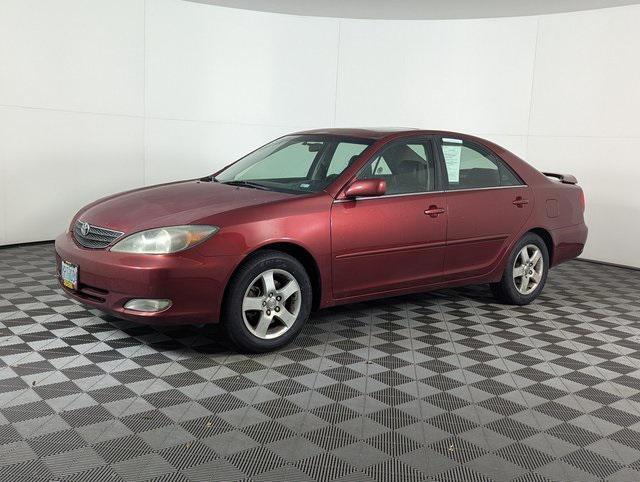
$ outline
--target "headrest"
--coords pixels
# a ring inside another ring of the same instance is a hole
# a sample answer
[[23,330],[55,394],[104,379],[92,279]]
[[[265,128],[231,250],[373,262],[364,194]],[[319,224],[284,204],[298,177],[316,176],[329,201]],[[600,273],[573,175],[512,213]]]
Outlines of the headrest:
[[460,170],[460,184],[461,184],[467,187],[479,188],[484,187],[492,187],[500,184],[500,179],[498,169],[476,168],[466,169]]
[[398,167],[399,173],[414,173],[418,172],[424,168],[424,163],[415,160],[411,160],[405,159],[400,162]]

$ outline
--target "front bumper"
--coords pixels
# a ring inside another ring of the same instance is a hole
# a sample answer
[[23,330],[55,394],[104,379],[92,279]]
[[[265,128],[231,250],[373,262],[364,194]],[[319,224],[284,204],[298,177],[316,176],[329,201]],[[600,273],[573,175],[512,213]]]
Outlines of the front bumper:
[[[118,317],[144,323],[163,324],[190,324],[213,323],[218,322],[225,285],[235,265],[235,258],[228,256],[198,256],[197,252],[188,251],[169,255],[141,255],[113,252],[101,249],[86,249],[77,245],[68,232],[57,238],[55,242],[57,274],[60,285],[67,295],[90,307],[97,308]],[[170,299],[173,305],[161,312],[142,312],[125,309],[124,304],[133,298]],[[78,265],[78,290],[71,290],[62,285],[60,277],[61,259]]]

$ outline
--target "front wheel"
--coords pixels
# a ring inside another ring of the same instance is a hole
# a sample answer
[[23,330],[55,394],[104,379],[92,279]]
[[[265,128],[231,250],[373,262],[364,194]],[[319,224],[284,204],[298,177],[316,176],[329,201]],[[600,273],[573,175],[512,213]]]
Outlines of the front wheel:
[[538,297],[542,290],[546,281],[549,265],[549,259],[548,250],[544,241],[536,233],[528,233],[518,241],[513,249],[506,265],[501,281],[491,285],[493,293],[499,300],[509,304],[522,305],[529,304]]
[[230,339],[242,350],[252,352],[262,352],[280,348],[292,340],[298,333],[309,316],[311,309],[312,288],[309,277],[301,263],[285,253],[270,250],[258,253],[247,260],[231,279],[223,310],[223,322]]

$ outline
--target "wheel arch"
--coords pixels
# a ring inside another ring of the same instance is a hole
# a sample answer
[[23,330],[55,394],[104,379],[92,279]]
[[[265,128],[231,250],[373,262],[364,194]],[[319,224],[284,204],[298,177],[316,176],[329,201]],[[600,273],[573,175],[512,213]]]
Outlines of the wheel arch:
[[545,243],[549,256],[549,265],[553,267],[554,261],[554,242],[550,232],[542,227],[537,227],[529,230],[528,232],[531,232],[541,237]]
[[309,250],[299,244],[288,241],[275,241],[260,246],[250,252],[237,264],[226,283],[222,301],[222,305],[226,302],[228,290],[232,279],[239,269],[253,256],[264,251],[279,251],[290,255],[302,264],[309,276],[312,288],[312,310],[316,310],[319,308],[322,292],[322,281],[319,267],[316,260]]

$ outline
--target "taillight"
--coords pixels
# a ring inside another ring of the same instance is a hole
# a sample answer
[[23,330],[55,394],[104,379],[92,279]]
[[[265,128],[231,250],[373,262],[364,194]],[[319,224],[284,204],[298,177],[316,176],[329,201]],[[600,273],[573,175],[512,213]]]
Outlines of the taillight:
[[584,191],[580,190],[579,198],[582,211],[584,213],[586,205],[585,196]]

